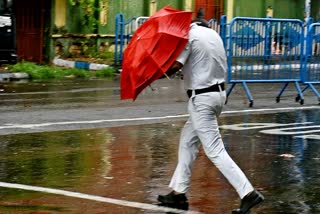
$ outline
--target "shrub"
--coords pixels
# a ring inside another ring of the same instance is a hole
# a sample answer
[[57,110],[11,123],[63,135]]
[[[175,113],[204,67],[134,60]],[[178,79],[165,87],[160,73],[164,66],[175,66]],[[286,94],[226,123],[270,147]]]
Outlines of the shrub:
[[96,77],[102,78],[103,77],[113,77],[115,72],[115,69],[110,67],[100,70],[96,71]]
[[12,72],[23,72],[27,73],[30,77],[31,79],[36,80],[59,79],[67,77],[82,78],[89,78],[93,76],[100,77],[98,78],[102,78],[109,77],[107,78],[113,77],[115,73],[115,69],[111,67],[93,72],[84,69],[72,68],[64,68],[56,66],[38,65],[34,63],[30,62],[20,62],[14,65],[10,65],[9,68]]

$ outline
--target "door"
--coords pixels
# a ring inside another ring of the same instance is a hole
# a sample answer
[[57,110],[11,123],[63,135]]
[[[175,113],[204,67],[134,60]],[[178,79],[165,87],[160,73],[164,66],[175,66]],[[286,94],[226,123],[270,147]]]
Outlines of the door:
[[215,19],[219,21],[220,21],[220,19],[223,14],[223,0],[196,0],[195,9],[195,13],[197,13],[200,8],[203,8],[205,13],[205,15],[204,17],[206,20]]
[[44,32],[44,26],[46,6],[51,1],[45,0],[14,0],[15,7],[16,22],[17,42],[17,52],[19,61],[24,60],[39,63],[41,63],[43,58],[43,50],[44,38],[43,39]]

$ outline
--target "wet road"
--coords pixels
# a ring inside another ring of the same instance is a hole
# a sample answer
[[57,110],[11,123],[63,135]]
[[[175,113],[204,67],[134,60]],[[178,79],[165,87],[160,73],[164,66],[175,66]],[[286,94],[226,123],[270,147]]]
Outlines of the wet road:
[[[24,82],[0,83],[0,103],[1,121],[0,134],[7,134],[66,130],[74,130],[90,128],[105,127],[133,124],[141,124],[177,120],[184,119],[187,112],[186,105],[187,97],[183,89],[183,82],[178,79],[169,80],[165,79],[159,80],[152,84],[152,88],[150,87],[143,91],[136,101],[126,100],[120,100],[119,95],[119,80],[104,80],[95,79],[81,81],[67,80],[52,82]],[[249,102],[241,85],[237,84],[229,98],[228,104],[225,106],[224,111],[251,111],[251,113],[259,113],[261,109],[271,110],[275,108],[281,108],[283,111],[292,110],[291,108],[310,107],[317,107],[319,102],[317,98],[310,89],[305,92],[305,100],[303,106],[295,101],[297,93],[293,84],[288,86],[287,90],[283,94],[281,98],[280,103],[276,103],[275,98],[283,85],[279,83],[272,84],[250,84],[248,85],[254,99],[254,104],[253,108],[248,108]],[[157,119],[146,119],[152,117]],[[144,118],[142,121],[137,118]]]
[[[186,100],[181,80],[159,80],[143,93],[136,102],[119,100],[118,81],[96,80],[76,82],[72,80],[60,82],[36,83],[0,83],[0,111],[1,118],[0,131],[0,186],[10,183],[29,185],[30,189],[25,191],[20,185],[0,188],[0,213],[128,213],[170,213],[163,209],[157,210],[155,206],[157,195],[169,192],[167,186],[176,164],[179,133],[187,117]],[[296,92],[292,88],[285,94],[280,103],[275,104],[274,97],[282,85],[252,85],[252,92],[255,99],[254,108],[248,108],[245,95],[239,86],[232,94],[219,121],[224,142],[230,154],[248,176],[250,180],[266,197],[266,201],[250,213],[320,213],[319,165],[320,161],[320,115],[316,97],[310,93],[306,95],[304,107],[294,101]],[[240,203],[235,192],[218,171],[207,159],[202,150],[195,164],[191,190],[188,194],[190,205],[189,210],[205,213],[228,213]],[[46,189],[35,189],[39,187],[50,187],[54,194],[48,194]],[[102,196],[103,200],[87,196]],[[71,191],[66,193],[60,190]]]

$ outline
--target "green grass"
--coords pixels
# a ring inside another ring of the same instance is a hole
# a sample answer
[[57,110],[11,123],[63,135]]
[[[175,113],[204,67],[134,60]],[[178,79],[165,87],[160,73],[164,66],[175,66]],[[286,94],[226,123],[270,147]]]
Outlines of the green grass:
[[19,62],[18,64],[12,65],[9,66],[9,70],[13,72],[24,72],[28,74],[32,80],[47,80],[51,79],[76,78],[82,78],[87,79],[92,77],[103,78],[112,78],[115,74],[115,69],[113,68],[112,67],[97,71],[91,71],[83,69],[73,68],[65,68],[56,66],[40,65],[30,62]]
[[110,67],[108,68],[107,68],[100,70],[96,71],[95,76],[101,78],[106,78],[113,77],[115,72],[115,69]]

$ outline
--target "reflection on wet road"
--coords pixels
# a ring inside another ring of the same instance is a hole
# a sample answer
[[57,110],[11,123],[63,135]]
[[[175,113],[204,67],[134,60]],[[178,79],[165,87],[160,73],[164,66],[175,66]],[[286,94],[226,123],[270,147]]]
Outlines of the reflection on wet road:
[[[177,160],[177,151],[179,135],[184,121],[177,122],[95,129],[76,131],[66,131],[11,135],[3,135],[0,139],[0,181],[5,182],[44,187],[83,193],[126,201],[150,204],[156,204],[157,195],[169,192],[167,187]],[[320,167],[320,141],[318,137],[320,133],[320,114],[318,110],[310,110],[271,114],[249,114],[224,117],[220,118],[221,133],[228,152],[248,176],[250,180],[265,196],[267,200],[250,213],[320,213]],[[0,188],[0,213],[111,213],[164,213],[164,212],[141,209],[109,203],[104,203],[45,193],[5,188]],[[218,171],[207,159],[202,150],[195,164],[191,190],[188,194],[190,205],[190,210],[206,213],[230,213],[232,209],[239,206],[239,199],[235,192]],[[303,123],[304,129],[299,129],[302,125],[293,123]],[[283,134],[275,131],[266,130],[282,130]]]

